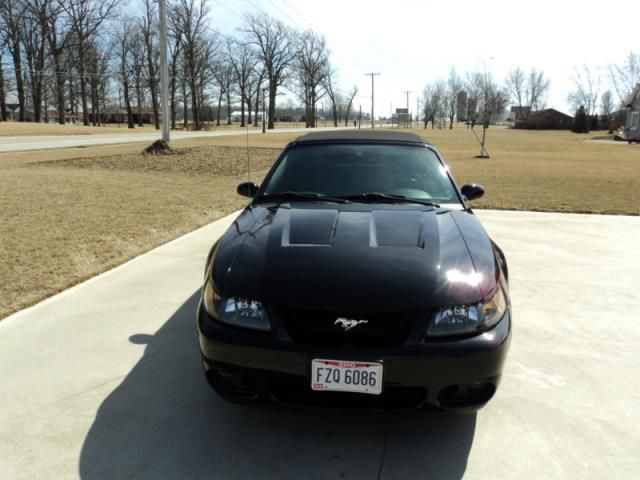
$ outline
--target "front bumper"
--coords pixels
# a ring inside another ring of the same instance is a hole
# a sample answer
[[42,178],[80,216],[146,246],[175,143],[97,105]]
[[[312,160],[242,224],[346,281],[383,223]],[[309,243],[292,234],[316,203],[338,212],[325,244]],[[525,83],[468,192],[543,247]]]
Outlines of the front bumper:
[[[289,407],[301,407],[415,410],[433,408],[466,412],[475,411],[491,399],[499,383],[511,336],[511,313],[509,309],[501,321],[491,330],[476,336],[456,339],[433,339],[396,347],[321,347],[294,344],[285,334],[252,332],[223,325],[211,318],[200,303],[197,314],[200,347],[207,380],[220,395],[229,400],[240,403],[279,405]],[[312,358],[333,358],[342,360],[378,361],[384,364],[382,395],[372,395],[336,392],[319,392],[311,390],[310,371]]]

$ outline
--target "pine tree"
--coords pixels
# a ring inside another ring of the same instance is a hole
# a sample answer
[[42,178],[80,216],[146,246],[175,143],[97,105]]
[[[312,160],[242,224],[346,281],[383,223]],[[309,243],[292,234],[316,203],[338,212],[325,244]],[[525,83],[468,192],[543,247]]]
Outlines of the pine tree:
[[589,133],[587,116],[585,112],[584,106],[580,106],[575,116],[574,122],[574,126],[572,130],[575,133]]

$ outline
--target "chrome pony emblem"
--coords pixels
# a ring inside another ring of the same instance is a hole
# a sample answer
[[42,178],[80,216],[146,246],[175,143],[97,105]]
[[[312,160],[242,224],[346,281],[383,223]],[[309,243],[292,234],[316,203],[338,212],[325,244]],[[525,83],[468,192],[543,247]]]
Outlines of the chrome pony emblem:
[[334,325],[341,325],[345,332],[350,330],[355,327],[359,325],[368,323],[368,320],[346,319],[348,318],[339,317],[335,320]]

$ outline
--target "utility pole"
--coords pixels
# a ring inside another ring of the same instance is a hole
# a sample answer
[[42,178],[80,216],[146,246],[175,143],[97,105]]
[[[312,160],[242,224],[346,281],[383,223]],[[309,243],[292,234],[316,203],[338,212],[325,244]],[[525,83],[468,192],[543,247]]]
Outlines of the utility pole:
[[170,121],[168,85],[168,73],[167,50],[167,31],[166,8],[165,0],[159,0],[159,5],[160,49],[160,77],[162,104],[162,138],[167,144],[170,140],[170,134],[169,129]]
[[401,93],[407,94],[406,95],[406,105],[407,113],[405,117],[405,128],[409,128],[409,93],[410,95],[411,91],[405,91]]
[[364,74],[371,77],[372,90],[371,101],[371,126],[373,130],[375,128],[374,111],[374,77],[381,74],[378,72],[375,73],[373,72],[369,73]]
[[362,107],[360,104],[359,108],[358,125],[358,129],[361,129],[361,125],[362,111]]

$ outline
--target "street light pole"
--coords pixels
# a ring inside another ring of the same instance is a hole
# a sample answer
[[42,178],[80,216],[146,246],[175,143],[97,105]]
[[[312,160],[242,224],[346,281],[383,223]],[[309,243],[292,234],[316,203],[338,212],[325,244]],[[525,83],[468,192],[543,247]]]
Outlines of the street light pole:
[[168,69],[167,52],[167,31],[166,8],[165,0],[159,0],[160,47],[160,80],[162,104],[162,138],[167,144],[170,140],[169,119],[170,114],[169,109]]
[[262,101],[263,105],[262,112],[262,133],[266,133],[265,114],[265,96],[266,88],[263,88],[262,91]]

